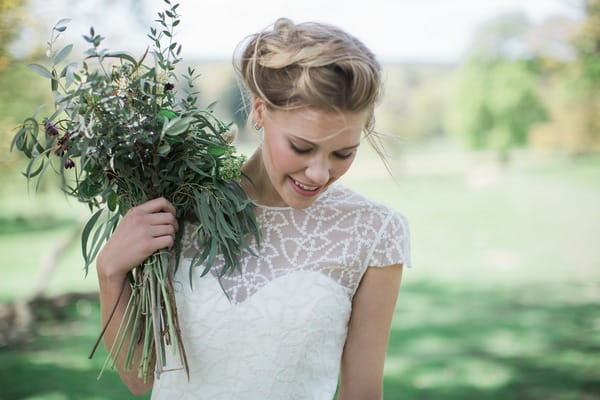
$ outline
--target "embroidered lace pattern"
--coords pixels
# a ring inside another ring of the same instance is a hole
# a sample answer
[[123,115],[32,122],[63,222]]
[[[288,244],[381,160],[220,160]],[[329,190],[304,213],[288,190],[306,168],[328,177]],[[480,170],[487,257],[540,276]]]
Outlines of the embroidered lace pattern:
[[171,355],[167,355],[170,371],[164,373],[155,382],[152,399],[332,399],[336,389],[340,361],[351,311],[352,298],[367,267],[381,267],[400,263],[410,266],[408,225],[404,217],[390,208],[368,199],[341,186],[333,185],[309,208],[300,210],[284,207],[257,206],[256,213],[261,230],[260,247],[252,242],[251,247],[256,256],[244,251],[241,261],[241,271],[218,278],[220,257],[209,274],[201,277],[202,267],[189,268],[191,260],[198,251],[194,225],[186,226],[183,239],[184,246],[183,257],[174,278],[177,305],[190,368],[190,381]]

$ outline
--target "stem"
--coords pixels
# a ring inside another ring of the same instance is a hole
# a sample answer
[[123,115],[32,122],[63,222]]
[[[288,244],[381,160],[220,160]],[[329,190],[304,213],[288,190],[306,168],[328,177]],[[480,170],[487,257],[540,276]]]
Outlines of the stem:
[[115,335],[115,338],[110,349],[107,357],[99,374],[97,380],[101,377],[108,364],[113,356],[116,347],[122,335],[122,332],[125,325],[125,321],[127,320],[131,310],[131,308],[135,301],[135,288],[127,304],[123,317],[120,322],[119,326]]
[[[95,353],[100,342],[108,327],[108,326],[112,319],[116,310],[122,295],[124,291],[127,284],[127,280],[123,280],[123,285],[118,297],[112,310],[107,321],[106,322],[102,330],[93,347],[91,352],[88,357],[88,359],[91,359]],[[131,300],[131,298],[128,303],[128,305]]]
[[[158,354],[158,350],[159,352],[164,353],[163,343],[162,342],[160,330],[160,310],[158,306],[156,287],[157,284],[155,274],[155,269],[160,267],[160,262],[159,265],[154,265],[150,268],[149,277],[151,309],[152,325],[153,331],[153,335],[155,346],[155,350]],[[161,362],[156,365],[157,373],[159,376],[162,372],[163,361],[164,361],[161,356]]]

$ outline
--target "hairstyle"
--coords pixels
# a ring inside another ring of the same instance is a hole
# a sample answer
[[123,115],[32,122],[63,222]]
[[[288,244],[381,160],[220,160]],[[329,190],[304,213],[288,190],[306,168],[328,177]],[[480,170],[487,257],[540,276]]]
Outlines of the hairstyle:
[[355,112],[367,110],[369,114],[368,122],[364,129],[370,142],[378,148],[370,136],[374,131],[374,107],[381,94],[381,67],[372,52],[360,41],[337,27],[321,23],[309,22],[297,24],[286,18],[280,18],[274,24],[272,29],[250,35],[238,45],[234,61],[234,67],[249,96],[255,96],[265,102],[267,106],[275,109],[290,110],[308,106],[321,110],[337,112]]

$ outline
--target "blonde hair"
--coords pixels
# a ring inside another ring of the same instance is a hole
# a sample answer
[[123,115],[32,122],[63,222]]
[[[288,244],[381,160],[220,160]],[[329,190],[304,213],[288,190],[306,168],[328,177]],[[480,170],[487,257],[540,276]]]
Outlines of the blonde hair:
[[276,109],[289,110],[305,107],[310,107],[325,111],[342,112],[353,112],[368,111],[369,117],[364,130],[369,140],[379,152],[379,145],[375,144],[370,136],[374,133],[374,107],[381,94],[381,67],[372,52],[360,41],[337,27],[321,23],[309,22],[297,24],[286,18],[280,18],[274,24],[272,29],[248,36],[237,48],[234,65],[239,78],[250,96],[259,98],[269,107]]

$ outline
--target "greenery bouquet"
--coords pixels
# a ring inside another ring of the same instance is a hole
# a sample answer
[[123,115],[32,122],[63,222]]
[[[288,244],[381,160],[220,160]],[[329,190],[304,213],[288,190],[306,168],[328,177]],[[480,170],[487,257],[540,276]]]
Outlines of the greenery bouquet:
[[[46,118],[38,119],[39,109],[23,123],[14,138],[11,147],[22,151],[30,160],[24,174],[30,181],[37,179],[36,188],[45,172],[51,169],[60,175],[63,191],[88,205],[94,212],[82,231],[82,248],[86,271],[105,241],[113,231],[120,218],[129,208],[162,195],[175,205],[180,226],[188,220],[197,223],[196,234],[202,251],[193,262],[193,266],[203,265],[203,275],[211,269],[218,254],[224,257],[221,275],[239,267],[239,253],[248,248],[248,234],[258,240],[258,230],[253,211],[253,203],[245,195],[239,184],[244,157],[237,154],[231,143],[235,134],[234,125],[224,123],[214,116],[211,106],[199,108],[193,82],[198,77],[191,68],[178,77],[174,69],[180,61],[181,46],[174,41],[174,28],[179,24],[178,5],[165,0],[167,8],[158,14],[158,28],[150,28],[151,45],[139,60],[124,52],[114,52],[100,48],[103,38],[92,29],[84,38],[91,46],[82,62],[65,63],[73,45],[56,49],[55,44],[69,20],[61,20],[53,27],[47,53],[51,63],[51,68],[31,63],[30,68],[50,80],[56,110]],[[123,348],[127,352],[125,367],[132,368],[134,358],[139,358],[138,375],[146,380],[153,372],[162,373],[168,344],[177,352],[187,372],[187,362],[180,334],[171,276],[181,250],[179,234],[174,249],[158,251],[129,273],[132,295],[110,354],[113,363]],[[142,343],[142,354],[135,354],[138,343]],[[182,86],[183,96],[177,96],[177,86]]]

